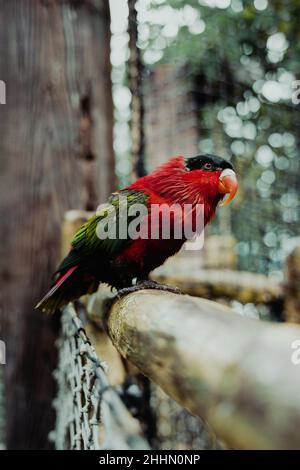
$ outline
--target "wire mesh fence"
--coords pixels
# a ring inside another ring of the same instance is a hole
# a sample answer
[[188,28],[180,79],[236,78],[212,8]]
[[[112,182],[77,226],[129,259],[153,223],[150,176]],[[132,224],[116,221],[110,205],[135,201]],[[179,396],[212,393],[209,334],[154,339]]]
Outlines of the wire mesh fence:
[[54,374],[57,382],[58,392],[54,405],[56,412],[56,426],[50,437],[54,444],[56,449],[63,450],[68,449],[85,450],[116,449],[120,450],[137,449],[149,449],[148,444],[141,435],[138,422],[132,417],[121,400],[116,390],[109,385],[105,372],[107,367],[98,357],[86,334],[82,322],[71,304],[62,312],[62,329],[60,338],[58,342],[59,358],[58,366]]
[[177,450],[200,450],[207,449],[212,450],[224,448],[223,444],[219,441],[204,421],[198,417],[192,415],[171,398],[159,387],[152,383],[151,386],[151,405],[156,411],[156,424],[157,432],[155,442],[155,447],[161,450],[166,450],[170,449]]
[[[151,449],[148,441],[142,431],[142,424],[131,406],[127,407],[123,388],[110,385],[107,378],[107,365],[99,358],[84,329],[84,325],[73,305],[69,304],[63,311],[61,321],[61,334],[57,344],[59,355],[58,366],[54,373],[57,384],[58,392],[54,404],[56,412],[56,426],[49,436],[57,450],[108,450]],[[149,405],[152,411],[155,422],[155,436],[151,436],[152,448],[164,450],[172,448],[177,450],[184,449],[195,450],[220,448],[220,444],[212,433],[200,419],[191,415],[166,394],[155,384],[151,383]]]

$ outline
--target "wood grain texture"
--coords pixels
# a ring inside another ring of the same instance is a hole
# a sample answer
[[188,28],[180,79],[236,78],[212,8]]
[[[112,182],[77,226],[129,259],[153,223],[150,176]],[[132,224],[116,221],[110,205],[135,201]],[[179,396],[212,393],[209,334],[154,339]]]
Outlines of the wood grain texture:
[[300,337],[300,329],[297,325],[273,324],[239,316],[230,309],[211,301],[157,291],[140,291],[126,296],[115,302],[106,317],[106,326],[113,343],[123,356],[129,360],[173,398],[192,413],[206,420],[217,434],[230,446],[243,449],[299,449],[300,404],[299,400],[300,378],[297,367],[292,361],[292,342]]
[[53,426],[53,411],[51,405],[54,389],[52,374],[56,358],[54,343],[57,330],[57,319],[46,317],[32,308],[48,288],[51,274],[59,261],[61,221],[66,210],[75,207],[86,209],[94,208],[114,187],[114,164],[112,146],[112,107],[109,56],[109,43],[110,39],[108,3],[104,1],[11,0],[0,2],[0,78],[8,84],[6,105],[0,105],[0,140],[1,170],[0,174],[1,196],[0,200],[1,272],[1,338],[7,343],[7,364],[5,368],[7,435],[7,447],[17,449],[44,449],[49,447],[48,434]]
[[177,270],[175,275],[171,265],[166,265],[159,268],[153,272],[152,278],[162,283],[174,285],[180,288],[183,292],[194,296],[212,299],[222,298],[228,300],[235,300],[245,304],[251,302],[257,304],[270,304],[281,303],[284,295],[283,286],[276,280],[261,274],[256,274],[248,272],[218,269],[194,269],[192,273],[190,272],[187,262],[181,271]]

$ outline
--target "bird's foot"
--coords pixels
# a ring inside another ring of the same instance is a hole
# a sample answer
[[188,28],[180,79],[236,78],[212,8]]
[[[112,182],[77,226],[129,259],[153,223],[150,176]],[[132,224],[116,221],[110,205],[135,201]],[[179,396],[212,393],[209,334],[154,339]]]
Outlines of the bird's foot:
[[147,289],[159,290],[171,292],[171,293],[182,294],[181,290],[178,287],[158,283],[158,282],[151,280],[141,280],[135,285],[118,290],[116,296],[118,299],[128,294],[142,290]]

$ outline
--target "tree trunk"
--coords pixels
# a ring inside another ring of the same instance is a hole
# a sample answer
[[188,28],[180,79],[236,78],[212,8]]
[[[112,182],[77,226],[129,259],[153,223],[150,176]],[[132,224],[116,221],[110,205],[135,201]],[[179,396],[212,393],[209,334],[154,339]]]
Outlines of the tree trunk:
[[130,90],[132,95],[131,108],[131,119],[132,157],[132,164],[133,168],[132,175],[132,179],[134,180],[139,177],[146,175],[145,160],[145,146],[144,123],[144,104],[143,87],[142,83],[143,79],[143,64],[141,54],[137,44],[138,40],[137,14],[136,5],[136,0],[128,0],[129,13],[128,20],[129,46],[129,52],[128,75]]
[[1,270],[1,321],[0,338],[6,342],[7,363],[4,367],[6,399],[6,444],[9,449],[49,449],[48,434],[55,423],[51,404],[55,391],[52,374],[56,361],[55,341],[58,328],[58,318],[44,316],[41,312],[34,310],[34,306],[48,288],[51,274],[59,260],[61,222],[65,211],[71,208],[93,209],[114,188],[114,163],[112,147],[112,105],[109,58],[110,24],[108,2],[101,0],[12,0],[1,1],[0,32],[0,79],[6,83],[6,104],[0,106],[1,196],[0,200]]

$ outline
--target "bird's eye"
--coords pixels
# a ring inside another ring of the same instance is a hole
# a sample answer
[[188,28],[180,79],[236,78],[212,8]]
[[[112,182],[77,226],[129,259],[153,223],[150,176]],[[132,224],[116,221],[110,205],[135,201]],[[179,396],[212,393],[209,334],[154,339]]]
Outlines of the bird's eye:
[[212,170],[213,167],[211,163],[205,163],[203,167],[204,170]]

